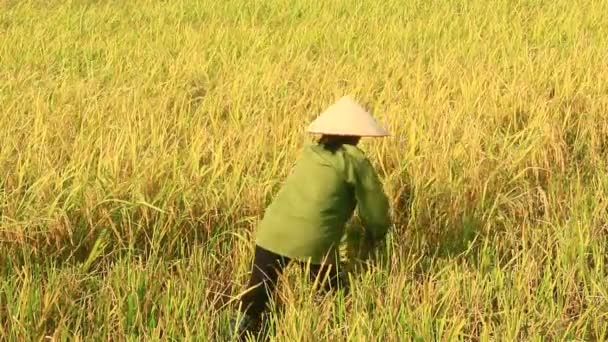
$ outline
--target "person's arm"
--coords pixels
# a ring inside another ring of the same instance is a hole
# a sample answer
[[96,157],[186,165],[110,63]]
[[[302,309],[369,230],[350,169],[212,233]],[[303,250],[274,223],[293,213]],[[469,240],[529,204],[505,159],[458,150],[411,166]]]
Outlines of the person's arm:
[[355,194],[357,201],[359,216],[371,240],[374,245],[383,240],[391,224],[389,210],[389,202],[379,178],[369,160],[365,159],[359,163],[358,178],[358,186],[355,187]]
[[358,213],[366,232],[367,237],[372,241],[370,241],[374,246],[383,240],[391,224],[389,202],[379,178],[374,168],[368,159],[361,154],[350,163],[349,174],[349,179],[354,188],[355,196],[357,201]]

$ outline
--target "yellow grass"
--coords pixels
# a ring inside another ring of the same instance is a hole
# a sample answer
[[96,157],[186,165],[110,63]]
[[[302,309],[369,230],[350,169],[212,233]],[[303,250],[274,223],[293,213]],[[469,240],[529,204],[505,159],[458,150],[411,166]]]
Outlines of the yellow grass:
[[231,297],[243,292],[253,248],[252,231],[309,137],[303,129],[321,110],[346,93],[366,104],[394,135],[361,143],[382,177],[391,200],[395,224],[389,239],[388,260],[357,276],[352,296],[332,298],[317,307],[310,300],[309,285],[290,271],[280,292],[287,307],[273,334],[277,341],[516,340],[603,340],[608,338],[608,170],[608,2],[602,1],[311,1],[30,1],[0,0],[0,335],[11,341],[45,338],[117,340],[130,339],[225,340]]

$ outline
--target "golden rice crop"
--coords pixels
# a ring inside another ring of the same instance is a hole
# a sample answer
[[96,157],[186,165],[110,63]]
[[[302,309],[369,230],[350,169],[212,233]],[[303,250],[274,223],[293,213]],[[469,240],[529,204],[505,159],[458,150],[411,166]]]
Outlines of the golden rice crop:
[[244,289],[253,245],[251,233],[298,155],[300,147],[311,139],[303,129],[319,112],[342,95],[349,93],[368,106],[393,135],[387,139],[363,141],[363,146],[380,173],[392,203],[394,222],[386,260],[357,275],[352,296],[329,298],[319,306],[309,301],[309,286],[295,271],[288,273],[280,293],[285,310],[274,328],[277,341],[530,340],[550,339],[604,340],[608,338],[608,162],[608,1],[368,1],[192,1],[0,1],[0,335],[12,342],[45,338],[112,340],[226,340],[231,299]]

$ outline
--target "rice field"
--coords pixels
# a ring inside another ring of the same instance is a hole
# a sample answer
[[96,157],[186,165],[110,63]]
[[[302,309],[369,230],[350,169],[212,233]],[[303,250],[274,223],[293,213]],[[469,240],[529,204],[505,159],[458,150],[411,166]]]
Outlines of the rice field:
[[252,255],[255,227],[305,144],[314,140],[304,129],[322,110],[347,93],[366,105],[393,135],[385,139],[363,139],[361,144],[384,181],[394,221],[383,258],[354,274],[351,295],[329,295],[319,304],[297,268],[289,269],[277,294],[284,306],[283,314],[273,319],[271,341],[603,341],[608,335],[608,2],[591,0],[401,1],[226,0],[122,1],[67,0],[59,1],[0,0],[0,341],[140,341],[230,341],[228,323],[234,312],[234,299],[245,290]]

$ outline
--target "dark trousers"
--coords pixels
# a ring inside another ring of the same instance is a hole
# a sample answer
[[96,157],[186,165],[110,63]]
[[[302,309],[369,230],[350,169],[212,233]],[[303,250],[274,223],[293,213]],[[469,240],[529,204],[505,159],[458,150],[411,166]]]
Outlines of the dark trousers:
[[[257,246],[256,246],[250,280],[247,288],[247,292],[241,298],[242,310],[252,318],[259,319],[262,313],[267,310],[267,305],[274,291],[279,277],[283,271],[292,261],[291,259],[274,253]],[[327,264],[316,265],[310,264],[308,275],[311,281],[315,282],[321,286],[320,290],[324,292],[334,289],[340,288],[346,291],[348,290],[344,281],[342,281],[335,265]],[[305,271],[307,263],[301,262],[297,262]]]

